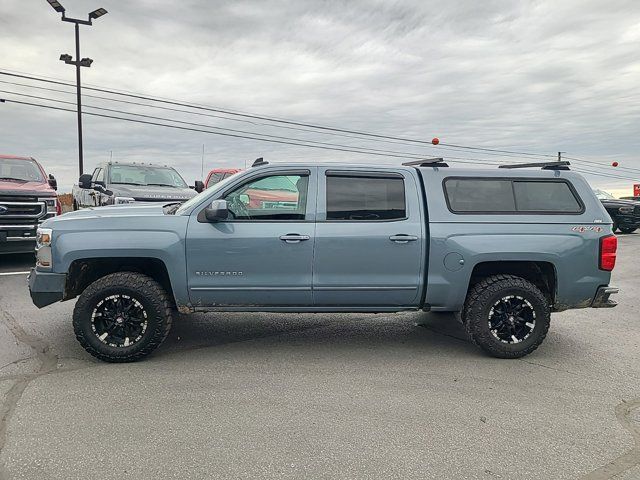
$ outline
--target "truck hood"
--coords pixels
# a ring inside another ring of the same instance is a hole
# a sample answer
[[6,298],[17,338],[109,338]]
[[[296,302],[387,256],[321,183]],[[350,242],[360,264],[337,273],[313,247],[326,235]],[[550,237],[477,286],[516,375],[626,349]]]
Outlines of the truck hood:
[[114,192],[114,196],[135,198],[139,201],[180,200],[187,200],[197,195],[194,189],[186,188],[176,188],[165,186],[139,186],[119,184],[110,184],[109,189]]
[[31,192],[38,193],[45,193],[45,196],[51,196],[55,195],[55,191],[46,183],[40,182],[24,182],[5,180],[0,180],[0,194],[10,194],[15,193],[24,195]]
[[601,201],[604,206],[614,208],[612,207],[633,206],[639,206],[640,202],[631,200],[617,199],[602,199]]
[[163,207],[166,203],[158,203],[156,204],[147,204],[143,205],[127,204],[112,206],[105,206],[93,208],[88,208],[76,211],[66,213],[60,216],[49,219],[42,224],[44,227],[53,228],[59,223],[65,223],[89,219],[123,217],[142,217],[165,216]]

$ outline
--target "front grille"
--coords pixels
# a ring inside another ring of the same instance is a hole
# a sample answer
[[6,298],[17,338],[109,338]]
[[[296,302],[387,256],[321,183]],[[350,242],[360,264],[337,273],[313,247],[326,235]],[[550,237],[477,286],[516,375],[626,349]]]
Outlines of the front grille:
[[45,207],[44,202],[14,201],[8,201],[0,197],[0,222],[4,223],[6,220],[21,219],[36,219],[42,216],[45,212]]
[[45,203],[32,196],[8,195],[0,195],[0,242],[11,241],[22,241],[35,239],[37,227],[47,216]]

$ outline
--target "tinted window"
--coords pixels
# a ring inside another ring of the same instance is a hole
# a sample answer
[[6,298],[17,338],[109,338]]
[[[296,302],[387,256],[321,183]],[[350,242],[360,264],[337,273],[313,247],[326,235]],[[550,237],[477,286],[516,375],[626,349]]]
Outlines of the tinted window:
[[488,180],[476,178],[466,178],[462,179],[446,179],[444,184],[446,196],[451,210],[458,213],[581,213],[582,205],[566,181],[555,181],[499,180]]
[[354,176],[326,176],[327,186],[326,190],[327,200],[327,220],[369,221],[401,219],[406,217],[404,182],[401,177],[373,178]]
[[511,182],[510,180],[492,180],[470,179],[447,179],[445,182],[445,189],[450,207],[454,212],[515,212],[515,204]]
[[240,220],[305,220],[306,204],[309,177],[305,175],[274,175],[250,181],[225,196],[232,218]]
[[514,181],[514,188],[517,210],[522,212],[526,211],[535,212],[557,212],[576,213],[581,211],[581,206],[575,197],[568,184],[564,182],[530,182]]

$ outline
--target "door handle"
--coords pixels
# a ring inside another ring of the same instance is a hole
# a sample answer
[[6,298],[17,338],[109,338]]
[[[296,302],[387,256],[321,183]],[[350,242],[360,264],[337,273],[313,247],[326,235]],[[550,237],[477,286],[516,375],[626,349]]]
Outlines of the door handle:
[[279,236],[280,240],[281,240],[287,243],[298,243],[302,241],[306,241],[310,239],[310,235],[288,234]]
[[397,234],[389,237],[389,240],[394,242],[397,243],[406,243],[419,240],[417,236],[416,236],[404,234]]

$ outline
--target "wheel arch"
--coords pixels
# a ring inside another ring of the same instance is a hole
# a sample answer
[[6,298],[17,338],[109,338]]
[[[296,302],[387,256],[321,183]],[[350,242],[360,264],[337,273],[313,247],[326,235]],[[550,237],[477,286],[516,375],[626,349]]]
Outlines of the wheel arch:
[[469,280],[468,291],[472,290],[472,287],[483,279],[494,275],[505,274],[517,276],[529,281],[541,290],[547,299],[550,305],[554,305],[557,295],[557,289],[558,283],[556,267],[553,263],[545,261],[507,260],[500,261],[487,261],[476,264],[473,269]]
[[94,257],[73,260],[69,266],[63,300],[71,299],[81,294],[90,284],[107,275],[118,272],[136,272],[144,274],[154,279],[162,286],[173,301],[175,307],[176,301],[173,285],[165,262],[161,259],[153,257]]

